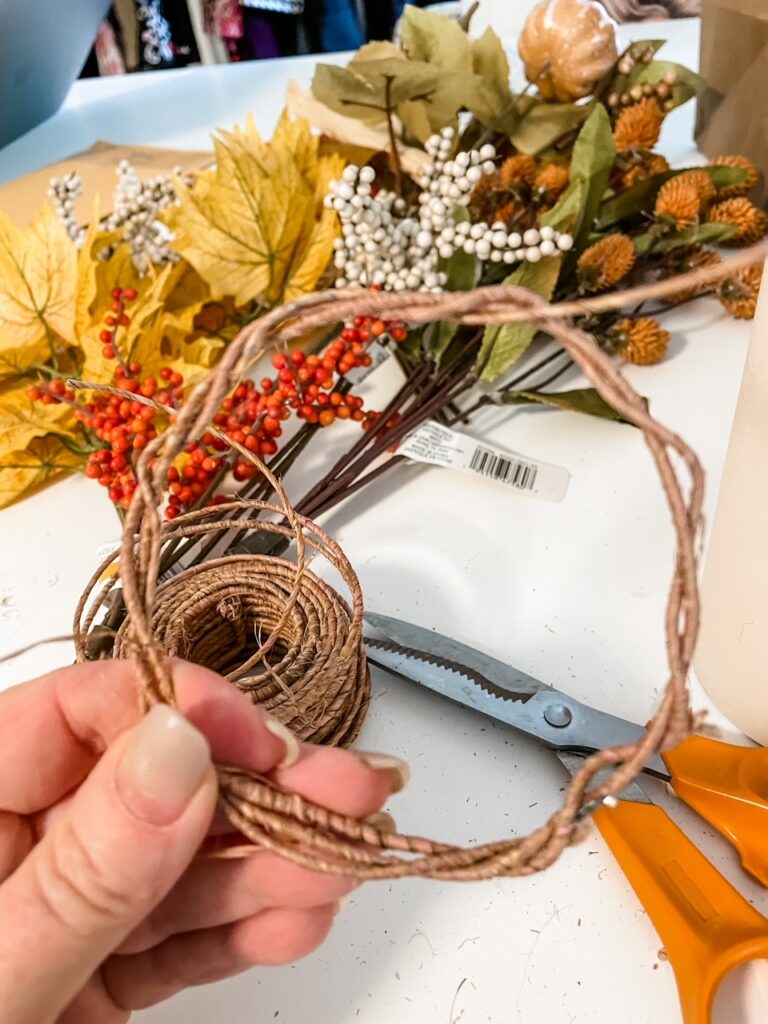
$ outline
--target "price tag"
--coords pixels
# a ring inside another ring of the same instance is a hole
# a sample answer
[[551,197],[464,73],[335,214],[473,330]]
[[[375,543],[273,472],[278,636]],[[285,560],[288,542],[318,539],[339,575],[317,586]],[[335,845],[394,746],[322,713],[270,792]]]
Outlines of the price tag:
[[397,453],[415,461],[461,471],[471,475],[480,476],[505,486],[540,499],[555,502],[563,500],[567,491],[570,475],[566,469],[555,465],[538,461],[480,442],[431,420],[421,425],[404,440]]

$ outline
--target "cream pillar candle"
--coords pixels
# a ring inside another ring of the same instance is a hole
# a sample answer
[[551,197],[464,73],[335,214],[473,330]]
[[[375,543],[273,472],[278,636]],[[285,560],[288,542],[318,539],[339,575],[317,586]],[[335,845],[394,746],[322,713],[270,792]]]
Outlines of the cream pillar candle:
[[705,556],[702,592],[702,628],[694,664],[700,682],[716,706],[742,731],[762,745],[768,745],[768,271],[764,271],[763,281],[727,455],[710,541]]

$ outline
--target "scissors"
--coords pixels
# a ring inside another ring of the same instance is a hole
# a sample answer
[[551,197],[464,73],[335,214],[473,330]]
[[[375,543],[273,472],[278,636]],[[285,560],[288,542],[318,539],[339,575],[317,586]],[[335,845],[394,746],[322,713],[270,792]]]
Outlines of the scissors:
[[[662,808],[653,804],[638,784],[631,784],[616,807],[599,807],[592,816],[660,935],[674,971],[685,1024],[709,1024],[716,991],[728,972],[751,961],[768,961],[768,920],[750,905],[693,844]],[[433,631],[383,615],[365,613],[365,649],[370,663],[513,727],[552,749],[573,775],[586,755],[604,747],[636,742],[645,732],[644,727],[592,708],[501,661]],[[669,782],[677,795],[722,833],[738,850],[744,870],[768,887],[768,803],[762,794],[768,791],[768,749],[740,747],[694,735],[671,751],[651,756],[643,771]],[[749,1021],[768,1019],[765,1006]]]

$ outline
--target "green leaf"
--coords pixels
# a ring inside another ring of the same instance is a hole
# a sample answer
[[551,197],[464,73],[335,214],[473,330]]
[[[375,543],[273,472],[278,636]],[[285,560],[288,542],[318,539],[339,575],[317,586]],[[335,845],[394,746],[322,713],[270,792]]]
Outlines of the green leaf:
[[[493,381],[513,365],[525,353],[536,333],[537,328],[526,323],[511,323],[500,325],[490,325],[486,328],[477,363],[483,381]],[[546,299],[551,299],[557,284],[562,261],[561,255],[542,260],[538,263],[523,263],[503,283],[527,288]]]
[[402,45],[409,59],[428,63],[449,73],[471,74],[474,69],[469,37],[454,19],[412,6],[406,5],[400,26],[400,37]]
[[663,172],[642,181],[619,195],[609,198],[602,202],[597,220],[598,229],[603,230],[628,219],[635,215],[648,210],[656,194],[661,187],[676,172]]
[[604,106],[598,103],[593,109],[579,134],[574,146],[570,170],[570,184],[554,208],[542,218],[542,224],[554,227],[556,230],[573,232],[575,240],[575,251],[579,251],[588,239],[603,196],[606,191],[615,156],[615,149],[610,122]]
[[365,81],[372,92],[379,95],[384,103],[387,80],[391,78],[391,103],[396,106],[419,97],[427,97],[441,85],[440,70],[424,62],[406,60],[395,56],[360,61],[353,60],[348,69]]
[[510,134],[511,140],[519,151],[532,155],[537,155],[567,133],[579,127],[589,115],[590,106],[565,103],[536,102],[532,103],[519,119]]
[[355,54],[347,67],[351,67],[357,63],[367,61],[393,58],[405,61],[406,57],[397,45],[390,41],[372,41],[362,46]]
[[[446,290],[451,292],[468,291],[474,288],[479,274],[479,263],[473,255],[457,250],[449,260],[441,261],[441,270],[447,274]],[[431,354],[438,362],[459,330],[459,325],[451,321],[441,321],[433,335],[434,341],[430,348]],[[454,223],[470,220],[469,212],[466,207],[456,206],[453,212]]]
[[717,223],[707,223],[696,225],[672,236],[663,238],[653,246],[655,252],[666,252],[678,247],[696,244],[708,244],[713,245],[726,240],[734,236],[738,230],[734,225]]
[[579,180],[571,182],[554,207],[540,219],[543,226],[550,226],[559,231],[572,231],[578,219],[584,203],[584,197],[586,190],[586,184]]
[[537,404],[555,407],[617,422],[634,425],[602,398],[594,388],[585,388],[556,393],[544,393],[533,391],[503,391],[498,394],[498,399],[502,404],[517,405]]
[[601,103],[594,108],[579,134],[574,146],[570,170],[570,183],[581,182],[584,187],[583,203],[580,216],[574,231],[575,249],[579,251],[591,231],[610,178],[616,155],[610,119],[606,109]]
[[392,52],[387,45],[372,44],[364,48],[362,59],[356,58],[345,68],[319,64],[314,75],[312,88],[315,96],[331,109],[370,124],[381,124],[387,119],[387,100],[405,126],[422,142],[433,132],[455,120],[457,113],[480,87],[480,79],[471,74],[447,73],[435,65],[398,56],[374,56],[380,53]]
[[675,107],[679,106],[698,95],[706,88],[706,81],[702,76],[679,64],[668,61],[654,61],[647,65],[637,64],[627,79],[630,88],[635,85],[648,83],[655,84],[661,81],[666,73],[673,71],[677,76],[677,83],[672,89],[672,97]]
[[515,99],[510,86],[510,66],[503,44],[492,28],[488,27],[481,37],[470,41],[472,64],[472,71],[480,78],[482,83],[478,91],[467,99],[467,106],[481,123],[487,127],[492,126],[501,133],[512,132],[518,116],[514,105]]
[[[477,281],[479,270],[479,264],[475,257],[459,248],[450,259],[444,262],[441,269],[447,274],[446,290],[451,292],[462,291],[468,291],[474,288]],[[452,217],[453,223],[469,222],[470,216],[468,209],[462,206],[456,206],[453,210]]]
[[637,255],[643,256],[651,252],[665,253],[682,246],[688,246],[696,244],[704,244],[715,245],[730,238],[737,232],[737,228],[733,225],[712,222],[693,226],[681,232],[671,234],[662,234],[652,231],[642,235],[636,236],[632,239]]
[[723,166],[706,166],[700,169],[705,170],[710,176],[716,188],[719,190],[729,187],[742,185],[747,179],[747,171],[742,168]]

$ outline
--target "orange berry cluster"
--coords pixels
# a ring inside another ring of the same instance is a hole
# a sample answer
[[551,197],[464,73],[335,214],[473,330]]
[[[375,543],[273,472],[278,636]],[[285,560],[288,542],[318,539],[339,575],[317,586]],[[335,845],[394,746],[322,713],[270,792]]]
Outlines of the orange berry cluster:
[[[244,380],[222,404],[213,424],[225,435],[262,459],[267,459],[278,451],[277,439],[283,435],[283,423],[293,415],[309,424],[326,427],[338,420],[351,420],[364,423],[363,398],[350,394],[343,394],[335,389],[340,379],[354,369],[371,365],[371,358],[366,349],[371,340],[387,335],[397,342],[405,340],[407,333],[401,322],[376,320],[358,317],[335,338],[320,355],[307,355],[301,351],[274,354],[272,361],[277,376],[263,378],[258,386],[251,380]],[[228,447],[223,439],[209,432],[185,449],[190,460],[180,469],[169,469],[169,499],[165,514],[172,519],[196,504],[202,494],[211,489],[221,468],[221,455]],[[238,483],[250,482],[258,472],[256,466],[245,458],[238,458],[232,467],[232,474]],[[225,500],[222,496],[214,496],[209,503],[219,503]]]
[[[370,366],[372,361],[367,349],[372,340],[386,336],[398,343],[408,337],[403,323],[358,317],[319,355],[306,355],[301,351],[273,356],[277,376],[262,379],[258,388],[253,380],[243,380],[223,403],[213,421],[220,434],[209,432],[187,446],[183,457],[169,468],[166,516],[171,520],[206,499],[210,505],[226,501],[223,495],[212,495],[224,470],[229,469],[238,484],[251,480],[257,473],[256,465],[242,457],[224,462],[230,447],[222,434],[264,460],[277,453],[284,422],[293,415],[309,424],[326,427],[338,420],[357,420],[367,429],[374,423],[374,414],[362,412],[363,398],[336,390],[339,381],[355,368]],[[155,421],[160,410],[139,400],[150,399],[174,412],[184,401],[184,376],[167,366],[161,370],[158,377],[141,377],[142,367],[137,361],[125,362],[117,342],[118,331],[131,323],[125,306],[138,296],[132,288],[115,288],[100,336],[105,359],[118,361],[113,385],[125,394],[96,393],[88,403],[75,402],[75,394],[60,378],[36,385],[29,392],[31,399],[47,404],[67,402],[73,405],[78,420],[99,446],[89,454],[84,472],[107,489],[112,502],[127,510],[137,486],[132,460],[160,431]]]
[[[137,485],[131,460],[133,455],[141,452],[159,431],[155,423],[158,410],[135,399],[109,394],[95,394],[91,401],[80,405],[75,415],[94,436],[107,444],[89,455],[85,468],[85,474],[107,488],[110,499],[117,505],[125,509],[129,506]],[[183,376],[167,367],[160,370],[161,384],[154,376],[140,379],[141,365],[131,361],[126,370],[118,366],[114,385],[122,391],[148,398],[175,410],[183,395]]]

